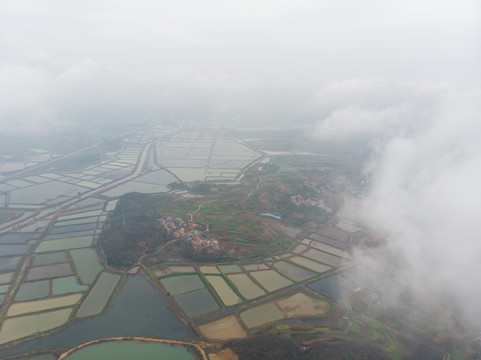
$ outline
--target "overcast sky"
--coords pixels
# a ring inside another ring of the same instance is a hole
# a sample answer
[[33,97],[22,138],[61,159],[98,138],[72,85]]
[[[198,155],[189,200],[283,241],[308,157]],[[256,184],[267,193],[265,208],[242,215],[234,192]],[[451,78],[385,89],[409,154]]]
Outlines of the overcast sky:
[[[375,139],[377,154],[365,168],[372,187],[359,204],[347,203],[343,211],[384,234],[389,242],[377,254],[395,254],[405,266],[397,276],[396,288],[411,287],[414,293],[424,297],[444,291],[450,292],[465,307],[467,321],[481,319],[481,271],[481,228],[479,224],[481,189],[481,4],[479,0],[319,1],[208,1],[119,1],[4,1],[0,0],[0,123],[2,134],[43,133],[70,126],[85,119],[110,122],[183,116],[222,124],[304,126],[318,139],[365,135]],[[372,262],[369,254],[356,254],[356,261]]]
[[[40,131],[88,117],[111,121],[118,119],[160,118],[166,114],[192,115],[222,123],[281,123],[286,125],[322,121],[329,117],[331,134],[336,118],[355,113],[368,118],[370,109],[386,109],[407,101],[412,89],[430,87],[478,87],[480,79],[480,22],[481,6],[479,1],[267,1],[0,1],[0,123],[5,131]],[[396,116],[388,111],[381,118]]]

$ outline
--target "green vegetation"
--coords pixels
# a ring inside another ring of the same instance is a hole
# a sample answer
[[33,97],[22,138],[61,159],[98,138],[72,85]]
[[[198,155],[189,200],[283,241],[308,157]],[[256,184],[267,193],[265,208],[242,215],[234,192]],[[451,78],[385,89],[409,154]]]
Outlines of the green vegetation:
[[293,360],[314,360],[323,359],[342,360],[346,359],[353,360],[387,360],[387,356],[380,350],[370,346],[358,344],[354,342],[339,340],[316,342],[303,351],[294,341],[288,338],[269,334],[254,336],[245,339],[235,340],[227,342],[225,346],[232,348],[239,358],[245,360],[255,359],[276,360],[280,359]]
[[106,256],[108,265],[120,268],[127,268],[133,266],[144,253],[154,253],[158,247],[168,241],[169,237],[165,229],[155,221],[158,217],[158,209],[165,198],[162,196],[152,196],[136,193],[130,193],[121,197],[116,207],[109,220],[109,223],[102,233],[100,242]]

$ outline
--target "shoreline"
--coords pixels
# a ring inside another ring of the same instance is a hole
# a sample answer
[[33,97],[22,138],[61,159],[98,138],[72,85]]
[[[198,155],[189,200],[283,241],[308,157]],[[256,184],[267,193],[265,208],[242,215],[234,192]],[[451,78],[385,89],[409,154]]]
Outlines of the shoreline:
[[79,345],[61,354],[58,358],[58,360],[63,360],[73,353],[85,347],[96,344],[107,342],[118,342],[131,341],[151,343],[158,343],[174,345],[180,345],[186,347],[190,347],[195,349],[194,356],[203,360],[208,360],[208,358],[204,351],[199,344],[186,342],[178,340],[156,339],[152,338],[138,337],[118,337],[99,339],[93,340]]

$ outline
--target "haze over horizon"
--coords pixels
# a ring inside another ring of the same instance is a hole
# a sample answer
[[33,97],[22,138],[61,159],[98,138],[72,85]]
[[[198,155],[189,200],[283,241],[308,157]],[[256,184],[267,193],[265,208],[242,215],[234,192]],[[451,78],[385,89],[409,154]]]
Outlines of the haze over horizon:
[[[236,2],[208,1],[142,2],[116,1],[14,1],[0,3],[0,124],[3,136],[44,135],[86,121],[115,123],[119,121],[158,120],[165,118],[188,117],[210,124],[244,126],[301,126],[317,141],[363,136],[371,142],[376,155],[365,167],[371,181],[371,190],[357,205],[347,201],[345,212],[386,235],[387,243],[376,255],[395,254],[405,266],[395,282],[424,298],[446,291],[465,308],[466,321],[478,322],[481,310],[475,301],[481,294],[481,231],[477,218],[481,212],[481,66],[481,26],[479,20],[481,5],[477,0],[457,1],[370,1],[364,2],[342,1],[248,1]],[[358,254],[358,262],[371,262],[370,255]]]

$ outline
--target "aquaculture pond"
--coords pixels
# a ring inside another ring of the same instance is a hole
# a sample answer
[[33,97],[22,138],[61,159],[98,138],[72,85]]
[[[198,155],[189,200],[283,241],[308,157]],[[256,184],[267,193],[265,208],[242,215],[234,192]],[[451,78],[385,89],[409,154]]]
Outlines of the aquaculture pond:
[[263,270],[249,273],[268,291],[271,292],[290,285],[293,283],[291,281],[283,277],[273,270]]
[[190,318],[196,317],[218,309],[218,305],[207,289],[202,289],[198,290],[188,293],[179,295],[175,297],[175,300],[186,314]]
[[42,298],[48,296],[50,293],[50,280],[41,280],[39,281],[27,282],[20,285],[19,289],[15,296],[15,301],[24,301]]
[[77,317],[86,317],[96,315],[102,312],[108,301],[112,293],[120,280],[121,276],[116,274],[112,274],[105,272],[103,272],[88,294],[86,298],[82,303],[77,312]]
[[325,272],[332,269],[330,266],[313,261],[302,257],[295,256],[295,257],[290,258],[289,260],[297,264],[316,272],[321,273]]
[[295,281],[300,281],[305,280],[316,275],[316,273],[310,271],[305,269],[283,261],[281,261],[273,265],[281,273],[287,277]]
[[242,296],[248,300],[256,298],[265,295],[265,292],[250,279],[247,275],[242,273],[243,274],[238,274],[228,275],[229,280],[234,284]]
[[128,278],[127,282],[122,287],[114,299],[111,308],[105,313],[95,317],[78,320],[58,333],[28,341],[11,349],[0,351],[0,358],[26,353],[32,350],[40,351],[54,349],[58,347],[67,350],[81,344],[97,339],[129,335],[136,336],[142,336],[155,335],[159,337],[170,339],[182,339],[193,336],[189,329],[168,309],[165,300],[142,275],[137,275]]
[[285,318],[278,308],[278,307],[272,303],[267,303],[262,305],[249,309],[241,313],[240,316],[241,319],[249,329],[255,327],[259,326],[278,320]]
[[106,342],[87,346],[69,355],[66,359],[71,360],[84,360],[105,359],[128,360],[134,359],[139,360],[149,360],[151,359],[166,360],[174,359],[179,360],[195,360],[195,358],[186,348],[159,343],[153,343],[130,341],[125,341],[121,342]]
[[318,280],[310,284],[309,283],[309,287],[318,292],[331,298],[338,299],[340,298],[342,291],[341,282],[341,278],[337,274],[332,276]]
[[176,295],[204,288],[204,285],[198,275],[186,275],[184,276],[173,276],[165,278],[160,280],[162,284],[167,290],[171,295]]
[[242,299],[237,296],[237,295],[226,282],[221,276],[210,275],[212,276],[205,276],[214,289],[217,294],[225,305],[228,306],[234,305],[238,303],[242,302]]
[[71,256],[78,274],[80,274],[80,281],[85,284],[90,284],[94,281],[97,276],[103,269],[101,265],[95,249],[91,248],[86,248],[84,249],[78,249],[70,251]]

